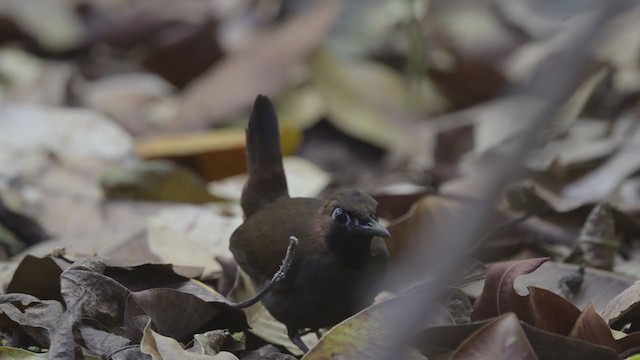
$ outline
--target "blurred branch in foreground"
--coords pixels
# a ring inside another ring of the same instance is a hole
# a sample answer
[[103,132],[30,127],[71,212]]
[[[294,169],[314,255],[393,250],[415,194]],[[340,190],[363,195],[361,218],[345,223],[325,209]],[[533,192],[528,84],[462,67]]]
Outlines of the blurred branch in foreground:
[[407,284],[407,288],[420,284],[416,291],[412,291],[403,308],[394,312],[397,316],[391,327],[388,351],[379,354],[378,359],[403,358],[404,346],[431,316],[444,286],[450,283],[464,257],[487,230],[492,207],[506,185],[518,177],[521,160],[535,147],[540,137],[584,79],[589,62],[589,54],[600,37],[602,28],[631,6],[626,1],[612,1],[594,9],[589,20],[575,26],[583,25],[564,50],[555,54],[546,68],[541,68],[526,86],[516,90],[505,99],[513,101],[523,97],[531,97],[540,100],[538,108],[523,109],[517,113],[504,112],[503,116],[522,121],[528,124],[519,138],[486,162],[485,166],[473,176],[468,176],[465,181],[473,180],[473,186],[481,196],[476,205],[467,207],[454,215],[442,220],[439,224],[423,222],[424,233],[428,234],[429,245],[417,251],[389,277],[389,285],[397,288],[397,284]]

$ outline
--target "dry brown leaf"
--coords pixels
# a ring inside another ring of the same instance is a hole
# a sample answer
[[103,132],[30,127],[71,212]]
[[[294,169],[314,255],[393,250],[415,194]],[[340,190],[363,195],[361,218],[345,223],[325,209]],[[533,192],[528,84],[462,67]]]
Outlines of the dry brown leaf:
[[632,321],[632,319],[636,318],[640,310],[637,305],[640,304],[640,281],[637,281],[626,289],[618,294],[612,299],[611,299],[602,312],[602,316],[608,323],[610,325],[617,328],[621,325],[623,325]]
[[574,326],[569,335],[571,337],[575,338],[594,344],[608,347],[619,353],[621,349],[619,345],[615,340],[607,323],[601,316],[597,314],[593,306],[590,303],[578,318]]
[[407,123],[408,116],[406,109],[409,104],[408,89],[399,76],[392,70],[372,62],[347,62],[339,60],[326,49],[321,48],[310,59],[309,64],[313,83],[321,94],[328,110],[328,120],[340,130],[353,137],[387,150],[399,148],[408,135],[407,129],[402,125]]
[[152,360],[172,360],[176,359],[193,360],[239,360],[236,356],[228,352],[220,352],[215,355],[198,354],[185,350],[180,343],[174,339],[159,334],[152,329],[150,320],[146,327],[144,328],[143,337],[140,344],[140,348],[142,352],[151,356]]
[[229,245],[229,239],[232,233],[242,222],[241,210],[237,207],[215,206],[208,207],[184,206],[165,210],[150,219],[148,225],[148,241],[151,251],[165,262],[178,265],[201,266],[205,268],[204,273],[210,275],[221,271],[223,267],[215,260],[216,256],[232,256],[228,249]]
[[498,318],[481,328],[464,341],[451,357],[452,360],[478,359],[480,358],[493,359],[505,359],[534,360],[538,359],[521,326],[516,315],[511,312]]
[[7,16],[14,20],[17,24],[34,38],[39,45],[51,50],[60,52],[71,49],[79,44],[83,38],[83,25],[80,18],[76,12],[72,1],[62,0],[55,0],[42,3],[38,1],[28,0],[1,0],[0,5],[2,11],[2,15]]
[[569,333],[580,314],[580,310],[568,301],[553,292],[539,288],[529,287],[529,294],[523,296],[517,293],[514,287],[515,280],[518,276],[535,271],[548,258],[540,258],[536,259],[518,260],[492,264],[487,270],[487,274],[483,291],[480,297],[474,304],[474,309],[471,320],[475,321],[489,318],[509,312],[514,312],[523,321],[543,330],[565,335]]
[[200,129],[213,124],[219,124],[238,111],[250,105],[258,94],[263,93],[274,97],[288,84],[292,68],[301,62],[305,56],[319,44],[331,26],[339,10],[337,1],[329,1],[318,7],[313,8],[260,38],[259,42],[251,49],[234,54],[191,84],[186,90],[184,103],[173,125],[175,129]]
[[[283,158],[283,165],[288,187],[289,193],[291,197],[317,197],[329,185],[331,178],[329,174],[313,163],[301,157],[293,156],[287,156]],[[245,173],[210,183],[209,190],[212,194],[225,198],[239,201],[244,186],[249,176]]]
[[[238,128],[232,128],[201,132],[185,133],[166,135],[161,135],[138,140],[136,144],[136,154],[143,159],[151,159],[166,158],[186,162],[191,164],[195,163],[198,169],[208,181],[217,180],[246,172],[245,147],[245,130]],[[290,124],[282,124],[280,128],[281,145],[283,155],[288,155],[294,152],[300,144],[302,136],[298,128]]]

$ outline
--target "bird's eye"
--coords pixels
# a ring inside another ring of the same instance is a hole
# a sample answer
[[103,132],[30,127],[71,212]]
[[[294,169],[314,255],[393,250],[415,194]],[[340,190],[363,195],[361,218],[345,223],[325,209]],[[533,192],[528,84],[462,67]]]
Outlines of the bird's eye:
[[338,224],[343,225],[348,225],[351,221],[351,220],[348,214],[344,212],[342,208],[338,207],[336,208],[335,208],[332,214],[332,217]]

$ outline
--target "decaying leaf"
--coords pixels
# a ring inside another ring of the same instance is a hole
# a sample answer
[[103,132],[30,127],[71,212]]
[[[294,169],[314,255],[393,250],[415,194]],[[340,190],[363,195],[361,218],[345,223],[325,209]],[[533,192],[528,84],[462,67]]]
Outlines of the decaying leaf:
[[149,321],[144,329],[144,335],[141,341],[141,346],[140,348],[143,353],[151,355],[152,360],[170,360],[174,359],[197,360],[238,360],[238,358],[229,352],[220,352],[214,355],[197,354],[184,349],[179,342],[174,339],[159,334],[152,329],[151,321]]
[[[85,256],[61,272],[50,271],[55,279],[50,282],[59,284],[57,297],[62,297],[63,304],[56,300],[41,300],[31,295],[15,293],[0,296],[0,327],[6,330],[15,329],[15,334],[24,334],[15,338],[15,343],[29,346],[28,340],[43,347],[50,347],[51,355],[69,358],[83,352],[107,356],[129,345],[132,339],[140,340],[141,335],[135,322],[142,316],[156,323],[161,332],[180,338],[188,339],[202,330],[217,329],[244,330],[247,326],[244,314],[239,310],[231,308],[227,299],[204,285],[194,283],[181,274],[191,276],[199,272],[167,265],[156,265],[148,264],[128,266],[121,261],[104,261]],[[56,289],[41,290],[36,283],[21,284],[20,290],[44,295]],[[25,258],[25,264],[49,263],[42,260]],[[16,276],[26,276],[21,269]],[[125,266],[117,267],[118,262]]]
[[481,358],[494,359],[507,359],[536,360],[538,359],[522,328],[518,319],[514,314],[508,313],[500,317],[481,328],[469,337],[454,353],[451,358],[452,360],[475,359]]
[[[36,353],[23,349],[19,348],[15,348],[4,346],[0,346],[0,358],[12,360],[44,360],[52,358],[48,352],[42,353]],[[82,357],[85,360],[99,360],[102,358],[95,356],[90,355],[86,355]]]
[[154,160],[143,162],[128,162],[112,169],[102,175],[100,184],[107,198],[114,199],[128,199],[144,201],[160,201],[194,203],[198,204],[224,200],[209,193],[205,183],[197,174],[186,168],[165,160]]
[[[402,81],[395,76],[392,70],[376,65],[364,63],[358,64],[345,64],[337,59],[325,49],[320,49],[309,59],[313,82],[322,96],[328,109],[329,121],[340,130],[353,137],[367,142],[384,149],[397,149],[407,136],[406,128],[401,125],[406,122],[409,116],[400,109],[405,109],[409,101],[406,88]],[[384,90],[378,93],[377,89]]]
[[[528,341],[540,360],[556,360],[560,353],[563,359],[572,360],[610,360],[619,359],[618,355],[610,348],[595,345],[568,337],[541,330],[526,323],[522,322],[520,324],[526,334]],[[448,358],[473,334],[484,327],[508,315],[504,315],[500,317],[468,324],[431,327],[421,332],[414,343],[419,350],[427,356],[437,358],[441,357]]]
[[607,305],[603,311],[602,314],[605,320],[614,328],[618,329],[627,324],[636,322],[636,318],[640,315],[640,282],[636,282],[614,297]]
[[148,225],[148,242],[150,250],[164,261],[172,264],[204,267],[206,275],[221,271],[221,265],[215,260],[215,256],[232,256],[228,250],[229,239],[234,230],[243,222],[239,206],[235,205],[230,207],[224,207],[216,206],[208,208],[204,208],[193,206],[185,206],[178,208],[165,210],[150,219]]
[[237,111],[251,104],[256,94],[261,93],[272,95],[279,93],[290,80],[290,70],[318,45],[332,24],[338,12],[338,2],[330,1],[320,6],[312,9],[260,38],[254,48],[246,50],[228,58],[194,82],[186,89],[184,101],[173,127],[183,129],[198,129],[214,123],[219,124]]
[[569,335],[571,337],[575,338],[597,345],[608,347],[619,353],[621,349],[620,345],[615,340],[611,332],[611,330],[603,318],[595,312],[593,305],[589,305],[578,318],[574,326]]
[[589,215],[581,231],[574,250],[565,261],[576,263],[606,270],[612,270],[614,266],[614,259],[619,247],[619,240],[615,232],[615,225],[611,208],[608,204],[600,204],[595,206]]
[[[188,164],[195,165],[198,171],[209,181],[216,180],[246,172],[245,153],[245,130],[240,128],[229,128],[212,131],[185,133],[166,135],[159,135],[138,140],[136,144],[136,154],[143,159],[169,159]],[[302,135],[297,127],[285,123],[280,126],[281,148],[284,156],[291,154],[296,150],[300,143]]]
[[529,294],[525,296],[519,295],[514,288],[515,279],[520,275],[532,272],[548,259],[545,258],[512,261],[494,264],[488,268],[484,287],[481,297],[475,301],[472,320],[476,321],[493,317],[509,312],[514,312],[523,321],[543,330],[554,332],[563,335],[568,335],[580,314],[580,310],[562,297],[547,290],[533,287],[529,287]]
[[63,308],[60,302],[53,300],[41,300],[30,295],[16,293],[0,295],[0,311],[4,316],[1,317],[0,323],[4,333],[8,333],[13,332],[13,336],[9,343],[14,346],[28,345],[28,342],[21,338],[18,334],[24,333],[30,339],[43,348],[48,348],[51,344],[51,336],[55,332],[58,321],[63,312]]
[[[596,269],[586,268],[582,286],[580,290],[570,301],[579,308],[585,308],[591,302],[598,311],[602,311],[614,297],[633,283],[635,279],[630,277]],[[559,282],[562,278],[576,274],[579,270],[579,266],[575,265],[549,261],[544,263],[540,267],[530,274],[524,274],[516,278],[515,284],[515,288],[518,293],[526,293],[528,287],[532,287],[543,288],[555,292],[560,293],[560,286]],[[480,296],[484,281],[480,281],[464,288],[464,291],[471,297],[476,298]]]
[[621,150],[614,155],[602,165],[583,177],[567,185],[562,191],[562,196],[571,199],[586,201],[600,201],[610,195],[623,180],[637,171],[640,167],[640,161],[637,156],[633,156],[637,153],[637,148],[640,141],[640,132],[636,128],[634,133],[628,135],[628,140]]
[[401,297],[397,297],[375,304],[348,318],[328,331],[320,340],[302,359],[307,360],[316,360],[340,357],[351,359],[368,359],[387,350],[392,337],[392,324],[402,312],[403,306],[407,300]]
[[11,280],[6,289],[7,293],[21,293],[30,295],[43,300],[55,300],[62,301],[60,294],[60,282],[59,277],[64,269],[60,264],[64,262],[57,262],[53,257],[46,257],[40,258],[27,255],[22,260],[16,269]]

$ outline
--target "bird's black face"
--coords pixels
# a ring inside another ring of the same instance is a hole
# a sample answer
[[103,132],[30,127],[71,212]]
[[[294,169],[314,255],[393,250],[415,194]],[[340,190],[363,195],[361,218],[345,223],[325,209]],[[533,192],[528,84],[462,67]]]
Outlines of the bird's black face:
[[377,215],[378,204],[372,197],[357,190],[338,192],[327,200],[321,211],[321,224],[323,224],[322,232],[325,236],[325,240],[329,249],[343,266],[351,268],[358,268],[366,265],[371,258],[371,242],[375,236],[384,237],[389,237],[389,231],[379,223]]
[[390,235],[389,231],[379,223],[375,213],[362,215],[363,214],[355,214],[340,206],[336,206],[333,210],[331,216],[333,220],[333,227],[337,232],[356,236],[357,237],[363,236],[368,237],[378,236],[383,237],[389,237]]

